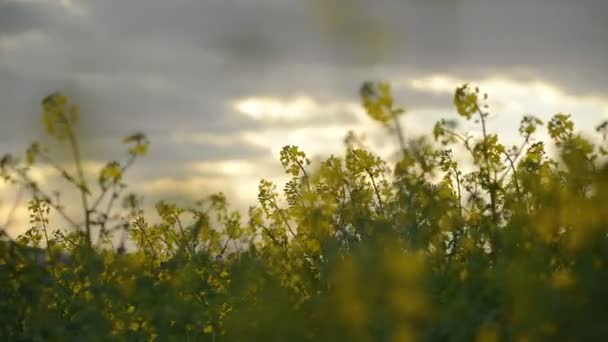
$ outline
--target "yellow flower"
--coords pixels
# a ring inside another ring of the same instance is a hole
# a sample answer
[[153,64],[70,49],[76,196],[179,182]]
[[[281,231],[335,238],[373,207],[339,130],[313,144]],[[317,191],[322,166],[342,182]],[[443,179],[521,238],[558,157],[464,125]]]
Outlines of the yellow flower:
[[203,331],[205,334],[209,334],[213,333],[214,329],[212,325],[211,324],[207,324],[204,328]]

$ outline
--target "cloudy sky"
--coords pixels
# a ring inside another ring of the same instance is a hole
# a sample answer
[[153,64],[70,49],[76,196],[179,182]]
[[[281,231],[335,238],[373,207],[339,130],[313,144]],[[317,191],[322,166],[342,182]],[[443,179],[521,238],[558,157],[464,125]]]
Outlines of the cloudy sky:
[[[384,80],[392,82],[399,101],[409,109],[403,123],[408,136],[427,132],[438,118],[455,116],[450,100],[455,86],[468,81],[477,84],[490,94],[493,114],[488,127],[507,139],[514,139],[520,116],[530,113],[546,118],[557,112],[571,113],[581,128],[587,130],[608,117],[608,19],[608,4],[599,0],[259,0],[0,0],[0,153],[23,151],[30,141],[42,138],[39,101],[50,92],[62,91],[82,107],[81,135],[86,136],[85,150],[91,170],[107,160],[121,158],[121,137],[136,131],[146,132],[152,143],[149,156],[136,165],[128,179],[133,189],[151,198],[197,198],[222,189],[238,208],[254,202],[261,177],[282,180],[278,152],[283,145],[296,144],[313,156],[340,152],[344,135],[350,129],[369,135],[371,148],[386,156],[395,147],[382,131],[367,120],[358,103],[357,90],[364,80]],[[12,188],[0,184],[0,225],[8,210]],[[41,168],[38,175],[41,180],[52,180],[52,173]]]

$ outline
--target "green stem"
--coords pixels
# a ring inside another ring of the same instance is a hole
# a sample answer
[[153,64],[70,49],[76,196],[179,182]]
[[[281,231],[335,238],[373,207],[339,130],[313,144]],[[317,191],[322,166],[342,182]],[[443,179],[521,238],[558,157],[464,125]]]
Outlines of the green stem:
[[394,123],[397,136],[402,152],[405,157],[406,154],[406,145],[405,140],[400,122],[397,115],[393,114],[392,116]]
[[86,242],[87,248],[91,248],[91,234],[90,211],[88,204],[87,194],[88,188],[84,174],[81,157],[79,145],[77,140],[71,128],[68,123],[67,128],[67,134],[70,144],[72,151],[73,157],[75,162],[80,185],[79,188],[81,196],[81,200],[84,212],[85,224],[86,238]]

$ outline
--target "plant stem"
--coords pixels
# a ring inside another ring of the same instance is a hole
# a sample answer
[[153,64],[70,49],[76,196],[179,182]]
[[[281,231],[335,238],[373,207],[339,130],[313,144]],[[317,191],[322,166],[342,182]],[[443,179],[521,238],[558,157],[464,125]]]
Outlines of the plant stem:
[[81,200],[84,212],[85,223],[86,239],[86,247],[89,248],[91,247],[91,233],[90,214],[90,210],[88,204],[87,194],[88,188],[84,174],[80,152],[79,144],[69,124],[67,124],[67,134],[70,144],[72,151],[73,157],[76,165],[77,173],[79,178],[80,184],[79,188],[81,196]]
[[396,132],[397,136],[402,152],[402,153],[405,158],[406,152],[406,145],[401,125],[397,115],[396,114],[392,114],[392,119],[393,117]]

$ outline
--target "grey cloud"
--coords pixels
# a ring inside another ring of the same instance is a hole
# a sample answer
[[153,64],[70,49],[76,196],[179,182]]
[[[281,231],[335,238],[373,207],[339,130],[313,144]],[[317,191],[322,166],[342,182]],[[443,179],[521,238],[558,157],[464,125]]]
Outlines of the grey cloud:
[[53,11],[53,7],[44,5],[13,1],[6,1],[0,4],[0,36],[21,33],[29,30],[36,29],[47,26],[49,23],[49,15],[48,11]]

